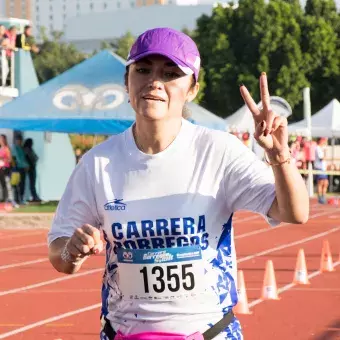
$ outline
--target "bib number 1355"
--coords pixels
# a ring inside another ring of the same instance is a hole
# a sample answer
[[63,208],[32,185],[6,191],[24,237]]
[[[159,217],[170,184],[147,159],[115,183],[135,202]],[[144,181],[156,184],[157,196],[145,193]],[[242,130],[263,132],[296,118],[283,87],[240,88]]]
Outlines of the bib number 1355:
[[150,289],[151,290],[156,293],[162,293],[168,290],[173,293],[177,292],[183,289],[186,291],[192,291],[195,287],[195,277],[192,271],[193,264],[178,264],[174,265],[169,265],[163,266],[159,265],[155,266],[144,266],[140,271],[143,279],[144,285],[144,293],[150,293]]
[[117,253],[118,265],[118,284],[123,299],[128,300],[145,300],[158,302],[161,301],[187,300],[194,299],[205,292],[204,265],[200,248],[197,246],[187,246],[189,247],[177,248],[153,249],[118,249]]

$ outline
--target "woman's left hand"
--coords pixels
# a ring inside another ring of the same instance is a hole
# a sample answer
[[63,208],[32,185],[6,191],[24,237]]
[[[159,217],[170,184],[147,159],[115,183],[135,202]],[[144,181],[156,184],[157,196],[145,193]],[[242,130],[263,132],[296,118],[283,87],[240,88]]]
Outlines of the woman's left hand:
[[244,85],[240,86],[240,91],[246,105],[252,113],[255,124],[255,130],[254,137],[262,148],[264,149],[269,156],[275,157],[287,153],[288,147],[288,138],[287,119],[274,113],[270,106],[270,97],[269,93],[266,73],[262,73],[260,77],[260,85],[261,99],[263,108],[261,111]]

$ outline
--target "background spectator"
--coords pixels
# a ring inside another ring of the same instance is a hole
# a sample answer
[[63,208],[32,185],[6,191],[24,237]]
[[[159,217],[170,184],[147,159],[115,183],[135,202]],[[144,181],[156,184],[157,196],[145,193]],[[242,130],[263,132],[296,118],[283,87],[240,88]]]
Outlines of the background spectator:
[[33,202],[41,202],[41,200],[38,196],[36,190],[36,165],[38,160],[38,156],[36,154],[33,149],[33,141],[30,137],[25,141],[24,146],[24,151],[26,156],[26,160],[28,164],[29,168],[27,173],[29,178],[30,190]]
[[[327,138],[319,138],[317,141],[317,145],[315,151],[315,163],[314,161],[315,170],[326,171],[327,169],[327,164],[325,160],[325,149],[327,145]],[[318,202],[322,204],[326,204],[326,195],[329,183],[327,174],[318,174],[317,176],[316,174],[317,186]]]
[[28,51],[33,51],[34,53],[38,53],[39,51],[39,49],[33,42],[32,27],[28,25],[26,25],[23,33],[17,35],[16,38],[16,47]]
[[25,187],[26,172],[29,170],[29,166],[27,160],[26,162],[26,157],[25,152],[22,146],[23,140],[22,136],[18,134],[15,138],[15,143],[12,150],[12,154],[16,159],[16,163],[18,170],[20,173],[20,191],[19,204],[24,204],[26,203],[24,199]]

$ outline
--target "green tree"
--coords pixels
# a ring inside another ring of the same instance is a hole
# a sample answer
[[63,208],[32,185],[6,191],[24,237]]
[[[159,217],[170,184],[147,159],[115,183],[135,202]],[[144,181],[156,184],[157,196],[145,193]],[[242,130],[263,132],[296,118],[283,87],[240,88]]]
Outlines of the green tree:
[[136,38],[132,35],[132,33],[128,31],[128,32],[123,35],[123,36],[112,41],[111,42],[103,41],[101,45],[101,49],[110,49],[114,51],[114,52],[125,60],[126,60],[129,52]]
[[332,18],[337,11],[335,1],[333,0],[307,0],[305,8],[305,14],[310,15],[318,18],[321,17],[325,18],[326,20]]
[[[296,4],[280,0],[271,0],[267,7],[265,20],[263,23],[263,29],[264,33],[260,45],[260,55],[259,66],[268,73],[269,83],[271,94],[283,97],[288,101],[293,108],[302,102],[302,91],[304,87],[309,86],[305,68],[303,52],[301,48],[301,41],[302,37],[300,24],[303,14],[301,7],[297,8]],[[293,119],[302,119],[302,112],[294,109]]]
[[84,60],[87,56],[83,53],[77,50],[77,48],[72,44],[62,42],[63,32],[53,32],[51,41],[47,36],[45,29],[41,28],[41,35],[43,40],[39,47],[41,52],[37,54],[33,54],[33,60],[37,75],[40,83],[43,83],[51,79],[64,72],[70,68]]
[[339,37],[330,21],[322,17],[307,15],[302,25],[303,35],[302,47],[304,52],[305,66],[304,64],[308,79],[311,85],[311,99],[313,112],[317,111],[327,104],[333,98],[339,97],[340,79],[340,60]]
[[[225,95],[231,92],[230,86],[230,82],[225,80],[225,77],[233,77],[235,74],[232,69],[235,62],[235,57],[233,52],[230,48],[229,33],[232,25],[233,15],[233,8],[219,6],[214,9],[211,17],[204,15],[198,19],[197,28],[193,35],[193,37],[197,44],[200,51],[202,62],[202,66],[205,71],[205,88],[203,100],[200,101],[201,104],[212,111],[226,117],[227,113],[222,111],[230,107],[230,97]],[[237,85],[234,87],[237,89]]]
[[285,97],[294,108],[302,99],[301,91],[308,83],[303,66],[303,55],[300,44],[301,40],[300,22],[303,15],[302,9],[295,1],[271,0],[267,5],[264,0],[240,0],[238,8],[219,6],[213,10],[212,17],[204,16],[198,19],[195,37],[201,51],[206,74],[206,85],[204,104],[207,108],[224,118],[234,112],[244,104],[239,92],[238,84],[244,83],[250,91],[256,101],[260,101],[259,88],[259,76],[262,71],[267,72],[271,94]]

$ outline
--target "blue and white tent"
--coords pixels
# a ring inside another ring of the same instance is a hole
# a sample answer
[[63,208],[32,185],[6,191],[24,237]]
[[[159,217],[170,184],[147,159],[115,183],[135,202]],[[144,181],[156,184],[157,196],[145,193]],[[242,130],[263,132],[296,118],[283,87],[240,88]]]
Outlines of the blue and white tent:
[[[0,108],[0,127],[16,130],[43,131],[71,133],[113,134],[122,132],[134,122],[135,114],[129,103],[124,84],[125,64],[124,60],[109,51],[105,50],[75,66],[62,74],[14,100]],[[215,129],[226,130],[226,124],[224,120],[193,103],[189,105],[194,123],[206,126]]]

